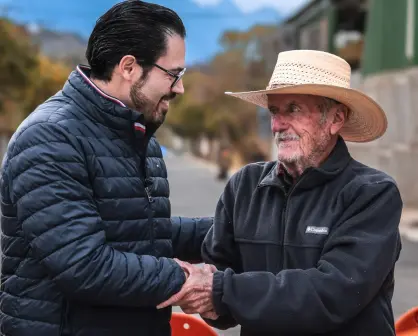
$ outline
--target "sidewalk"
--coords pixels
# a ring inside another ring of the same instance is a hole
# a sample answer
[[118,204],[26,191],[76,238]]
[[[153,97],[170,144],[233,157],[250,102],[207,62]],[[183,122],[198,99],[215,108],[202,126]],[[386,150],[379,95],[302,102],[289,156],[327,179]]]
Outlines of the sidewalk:
[[400,229],[401,235],[412,241],[417,242],[418,242],[418,209],[404,208],[403,211],[400,224]]

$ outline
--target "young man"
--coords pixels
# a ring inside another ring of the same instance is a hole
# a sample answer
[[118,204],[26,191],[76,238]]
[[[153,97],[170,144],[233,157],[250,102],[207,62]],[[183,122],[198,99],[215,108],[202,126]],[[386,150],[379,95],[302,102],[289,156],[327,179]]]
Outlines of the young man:
[[90,37],[86,54],[89,66],[79,66],[70,76],[63,89],[37,108],[20,126],[11,140],[3,163],[1,176],[2,246],[3,255],[0,315],[2,335],[50,336],[55,335],[99,336],[170,335],[171,309],[157,310],[155,306],[180,290],[186,279],[185,272],[172,257],[199,261],[201,243],[212,222],[211,218],[190,219],[184,218],[170,218],[169,188],[166,169],[158,143],[153,135],[164,120],[171,100],[184,92],[182,77],[185,71],[185,27],[175,12],[158,5],[134,0],[118,3],[99,19]]

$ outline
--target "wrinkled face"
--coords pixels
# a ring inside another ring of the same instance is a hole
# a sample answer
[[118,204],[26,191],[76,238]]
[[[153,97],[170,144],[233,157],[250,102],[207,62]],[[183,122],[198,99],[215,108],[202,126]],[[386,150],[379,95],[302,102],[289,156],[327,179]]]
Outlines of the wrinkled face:
[[[175,98],[177,94],[184,94],[183,80],[179,80],[173,87],[173,84],[177,79],[160,68],[153,66],[145,79],[138,78],[131,87],[129,97],[131,101],[131,105],[138,111],[143,113],[146,121],[160,126],[164,121],[169,108],[170,101]],[[167,37],[167,51],[161,58],[157,60],[156,64],[162,68],[167,70],[173,74],[178,74],[184,69],[185,59],[185,44],[184,39],[177,35]]]
[[301,95],[277,94],[268,96],[268,104],[271,115],[271,125],[278,151],[278,160],[284,163],[291,164],[301,162],[308,164],[313,163],[316,158],[320,157],[329,149],[332,137],[336,134],[342,126],[344,118],[339,112],[337,107],[329,106],[324,98],[310,95]]

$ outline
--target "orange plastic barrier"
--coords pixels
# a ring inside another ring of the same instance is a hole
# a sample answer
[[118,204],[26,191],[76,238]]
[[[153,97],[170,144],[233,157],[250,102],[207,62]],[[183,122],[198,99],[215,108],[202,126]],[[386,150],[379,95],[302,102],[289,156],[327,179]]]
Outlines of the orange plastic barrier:
[[202,320],[192,315],[181,313],[172,313],[172,317],[170,322],[172,330],[172,336],[218,336],[216,332],[208,325]]
[[396,321],[395,326],[396,335],[399,336],[418,336],[418,307],[415,307],[404,314]]

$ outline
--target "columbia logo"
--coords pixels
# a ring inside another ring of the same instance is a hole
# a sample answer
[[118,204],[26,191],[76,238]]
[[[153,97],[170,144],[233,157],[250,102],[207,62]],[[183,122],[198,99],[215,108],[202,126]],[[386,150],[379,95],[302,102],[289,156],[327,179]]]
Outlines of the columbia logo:
[[328,235],[329,231],[329,229],[328,227],[324,227],[308,226],[306,229],[305,233],[320,234],[324,235]]

